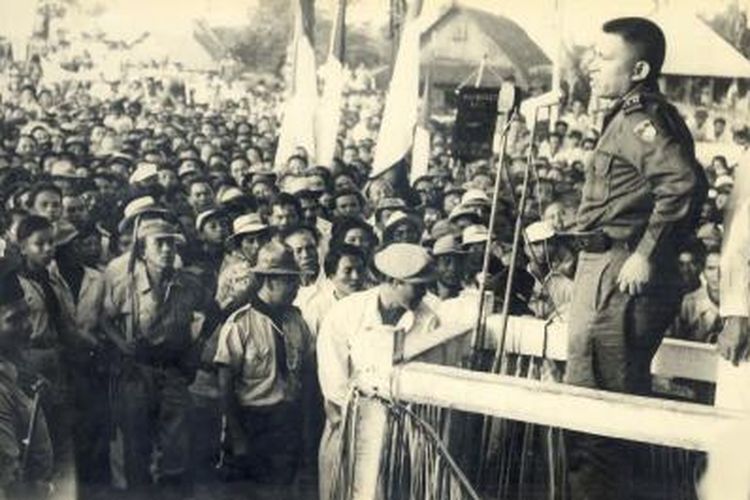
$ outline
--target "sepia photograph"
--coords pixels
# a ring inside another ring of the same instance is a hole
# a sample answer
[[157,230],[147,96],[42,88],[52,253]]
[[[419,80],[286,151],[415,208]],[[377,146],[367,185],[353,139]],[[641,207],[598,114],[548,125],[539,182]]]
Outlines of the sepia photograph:
[[0,500],[750,500],[750,0],[0,0]]

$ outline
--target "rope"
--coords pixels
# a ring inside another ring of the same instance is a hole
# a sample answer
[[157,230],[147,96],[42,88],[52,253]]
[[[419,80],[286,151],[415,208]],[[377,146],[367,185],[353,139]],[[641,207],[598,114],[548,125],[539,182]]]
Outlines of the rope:
[[338,458],[331,472],[335,475],[330,499],[348,500],[354,497],[355,483],[357,429],[360,424],[358,409],[360,402],[366,399],[368,403],[376,402],[382,405],[387,417],[379,468],[379,489],[385,498],[408,498],[412,500],[481,500],[451,455],[434,426],[443,427],[446,419],[441,409],[432,407],[411,408],[399,402],[389,400],[378,395],[365,397],[356,390],[352,390],[342,416],[342,427]]

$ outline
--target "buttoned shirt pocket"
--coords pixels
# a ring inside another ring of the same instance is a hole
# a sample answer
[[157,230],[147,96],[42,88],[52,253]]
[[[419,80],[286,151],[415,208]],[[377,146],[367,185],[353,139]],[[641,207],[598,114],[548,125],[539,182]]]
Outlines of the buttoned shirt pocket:
[[243,365],[243,376],[250,380],[260,380],[267,379],[272,376],[272,372],[274,357],[271,346],[264,342],[260,343],[256,339],[250,338],[247,343],[244,357],[245,361]]
[[604,201],[609,197],[610,191],[610,177],[611,167],[614,160],[614,156],[607,152],[601,150],[597,150],[590,159],[587,168],[586,180],[583,190],[583,195],[586,200],[596,202]]

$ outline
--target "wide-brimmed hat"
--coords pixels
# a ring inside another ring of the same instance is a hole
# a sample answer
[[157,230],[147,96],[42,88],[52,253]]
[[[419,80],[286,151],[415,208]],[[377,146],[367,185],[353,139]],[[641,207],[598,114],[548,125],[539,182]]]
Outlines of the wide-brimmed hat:
[[279,175],[274,171],[262,165],[256,165],[249,167],[247,174],[254,177],[257,176],[266,178],[271,179],[275,182]]
[[234,219],[232,226],[232,234],[227,238],[227,242],[231,242],[237,238],[249,234],[254,234],[264,232],[268,230],[269,226],[263,222],[259,214],[254,213],[239,216]]
[[398,227],[404,225],[411,225],[419,236],[421,236],[424,228],[424,224],[421,218],[412,213],[399,210],[390,215],[387,220],[383,232],[383,241],[391,241],[393,234]]
[[447,219],[452,222],[461,217],[468,217],[472,218],[473,222],[478,223],[481,221],[481,216],[474,207],[459,204],[452,209]]
[[457,232],[456,227],[452,225],[450,221],[446,219],[442,219],[435,222],[432,226],[430,232],[429,237],[425,238],[425,242],[433,243],[443,236],[450,235],[457,236]]
[[132,199],[126,206],[123,212],[123,217],[118,224],[118,230],[121,234],[136,217],[144,215],[156,215],[165,216],[169,214],[169,210],[158,205],[153,197],[148,195]]
[[176,225],[163,219],[149,219],[140,223],[136,232],[136,238],[141,240],[148,237],[173,238],[180,243],[184,244],[186,240],[184,236]]
[[189,175],[198,174],[202,173],[195,161],[183,161],[180,165],[177,170],[177,174],[179,178],[183,178]]
[[139,182],[143,182],[149,179],[156,178],[158,175],[158,167],[155,163],[147,162],[141,162],[136,168],[129,178],[129,182],[131,185]]
[[462,197],[461,201],[461,205],[466,206],[487,206],[491,205],[491,200],[483,190],[476,188],[470,188],[465,191]]
[[75,179],[79,178],[76,172],[76,168],[74,164],[70,162],[66,161],[56,161],[51,167],[50,171],[50,175],[54,178],[61,179]]
[[198,214],[195,221],[195,227],[197,231],[200,231],[205,223],[210,219],[214,217],[218,217],[225,216],[226,212],[219,208],[212,208],[205,210]]
[[276,241],[271,241],[262,246],[258,253],[256,265],[250,269],[250,272],[262,275],[302,275],[311,273],[301,270],[297,264],[292,251],[288,246]]
[[385,210],[395,210],[408,211],[407,205],[403,199],[395,197],[383,197],[378,203],[375,209],[376,218],[381,212]]
[[488,238],[488,231],[486,226],[479,224],[475,224],[466,227],[462,233],[461,240],[461,244],[464,246],[472,244],[481,243],[485,243]]
[[443,189],[443,196],[446,196],[450,194],[457,194],[462,197],[465,192],[465,188],[452,183],[447,183]]
[[288,175],[290,176],[284,177],[281,191],[297,196],[299,196],[303,193],[310,191],[309,187],[310,183],[308,178],[304,176]]
[[549,223],[545,221],[537,221],[528,225],[525,229],[526,240],[530,243],[536,243],[548,240],[554,237],[556,233]]
[[374,266],[379,272],[388,277],[409,283],[420,284],[433,282],[436,278],[435,266],[434,261],[426,249],[419,245],[408,243],[392,243],[374,255]]
[[241,189],[232,186],[224,189],[218,194],[217,198],[217,202],[219,205],[223,205],[237,201],[246,198],[247,196]]
[[453,234],[447,234],[438,238],[434,243],[432,247],[432,253],[434,257],[448,255],[465,254],[466,252],[462,247],[457,237]]

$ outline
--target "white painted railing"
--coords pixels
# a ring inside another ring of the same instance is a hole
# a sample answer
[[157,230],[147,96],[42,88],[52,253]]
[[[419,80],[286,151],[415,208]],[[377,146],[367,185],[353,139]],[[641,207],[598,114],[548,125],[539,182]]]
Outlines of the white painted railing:
[[[397,400],[424,404],[606,436],[686,449],[712,452],[733,427],[746,425],[748,417],[745,413],[698,404],[664,400],[570,386],[564,384],[531,380],[411,361],[420,354],[448,339],[466,335],[468,329],[453,325],[409,346],[393,339],[382,339],[393,346],[397,365],[373,367],[368,387]],[[699,343],[666,338],[652,361],[652,373],[656,375],[712,382],[716,382],[717,356],[714,346]],[[539,357],[562,361],[566,359],[567,332],[564,324],[546,322],[531,318],[512,317],[509,321],[505,342],[506,352]],[[495,348],[501,324],[498,316],[492,316],[487,319],[486,348]]]

